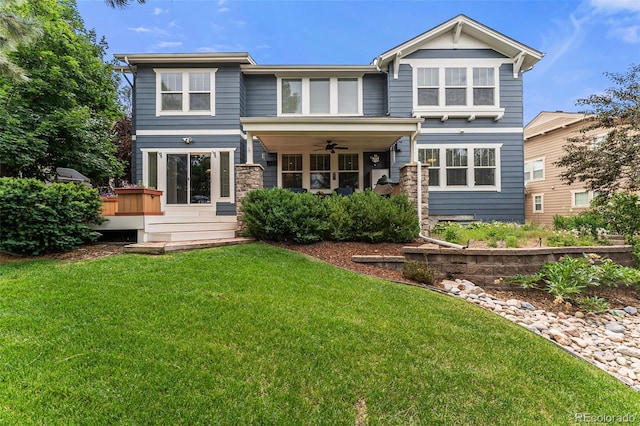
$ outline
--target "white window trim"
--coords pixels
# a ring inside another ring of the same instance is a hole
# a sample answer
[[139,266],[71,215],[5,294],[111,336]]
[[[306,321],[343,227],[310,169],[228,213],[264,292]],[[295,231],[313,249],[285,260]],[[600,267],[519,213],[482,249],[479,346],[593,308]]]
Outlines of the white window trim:
[[[526,171],[526,165],[529,164],[531,165],[531,168],[529,172],[530,174],[530,179],[527,180],[525,176],[525,183],[529,182],[544,181],[546,176],[546,171],[545,173],[546,165],[546,156],[542,156],[544,157],[535,158],[524,162],[524,169],[522,169]],[[542,177],[540,178],[534,178],[533,176],[534,168],[533,170],[533,165],[535,162],[539,162],[540,160],[542,163]]]
[[[215,77],[218,68],[180,68],[176,69],[168,68],[153,68],[156,75],[156,116],[189,115],[206,115],[215,116],[215,100],[216,96]],[[189,72],[205,73],[209,71],[210,77],[210,110],[196,111],[189,111]],[[182,111],[171,110],[167,111],[162,111],[161,73],[182,73]]]
[[148,185],[148,152],[157,152],[159,157],[158,160],[158,166],[159,174],[157,178],[158,184],[158,189],[163,190],[162,201],[163,209],[166,204],[166,154],[204,154],[208,153],[212,155],[212,169],[217,171],[220,170],[220,157],[217,153],[224,152],[229,152],[229,168],[230,172],[229,189],[230,197],[224,197],[220,196],[219,179],[212,179],[212,201],[211,205],[186,204],[184,205],[172,205],[173,207],[206,208],[213,207],[215,210],[215,203],[220,202],[226,202],[233,203],[235,200],[235,178],[234,159],[236,148],[198,148],[194,149],[186,148],[145,148],[140,150],[143,161],[142,167],[143,185]]
[[[435,186],[429,185],[429,191],[436,192],[444,191],[451,192],[467,191],[480,192],[501,192],[501,149],[504,144],[416,144],[417,151],[414,158],[418,158],[419,149],[439,149],[440,160],[439,173],[440,186]],[[496,185],[492,186],[487,186],[483,185],[475,186],[474,181],[473,149],[481,149],[483,148],[495,149],[496,154],[495,177]],[[468,184],[465,186],[446,186],[446,149],[467,149],[468,154],[467,179]]]
[[[542,193],[538,193],[536,194],[532,194],[532,212],[535,214],[539,214],[544,213],[544,194]],[[536,204],[535,200],[537,196],[541,198],[541,208],[540,210],[536,210]]]
[[[465,118],[470,121],[474,120],[479,117],[488,117],[498,121],[504,116],[505,108],[500,107],[500,65],[510,63],[506,59],[493,58],[485,59],[405,59],[400,61],[401,64],[409,64],[413,69],[412,75],[413,81],[413,115],[418,117],[433,118],[439,118],[443,121],[456,117]],[[446,106],[445,83],[445,68],[467,68],[467,87],[466,106]],[[439,85],[438,106],[430,106],[418,105],[418,99],[417,68],[439,68]],[[473,68],[494,68],[494,105],[490,106],[485,105],[473,106]]]
[[[277,112],[278,116],[363,116],[363,89],[362,76],[346,76],[329,77],[323,76],[277,76]],[[310,79],[323,78],[329,79],[330,83],[330,113],[310,113],[311,106],[310,97]],[[302,88],[302,95],[301,113],[282,113],[282,79],[296,79],[301,80]],[[338,113],[338,79],[357,79],[357,105],[358,111],[355,113]]]
[[[571,190],[571,204],[572,208],[583,209],[589,208],[590,206],[590,202],[594,199],[594,195],[593,191],[589,191],[585,189],[581,189],[579,190]],[[576,205],[575,200],[575,195],[579,193],[587,193],[587,197],[588,203],[586,206]]]
[[[347,170],[339,171],[338,158],[339,153],[331,154],[331,169],[325,172],[330,172],[331,180],[331,189],[311,189],[311,177],[310,154],[322,154],[322,152],[308,151],[285,151],[278,154],[277,177],[277,186],[282,188],[282,155],[293,155],[298,154],[302,155],[302,186],[312,193],[333,191],[338,185],[340,172],[352,172]],[[357,191],[363,191],[364,164],[363,153],[359,151],[341,152],[343,154],[358,154],[358,168],[359,178]]]

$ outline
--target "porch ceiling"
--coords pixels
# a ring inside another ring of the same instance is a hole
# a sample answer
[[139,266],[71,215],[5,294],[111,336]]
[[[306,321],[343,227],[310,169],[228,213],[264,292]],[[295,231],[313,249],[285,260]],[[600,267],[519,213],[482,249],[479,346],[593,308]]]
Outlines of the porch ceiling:
[[425,120],[421,118],[372,117],[246,117],[241,119],[245,132],[259,139],[267,151],[271,152],[312,151],[317,150],[322,151],[328,140],[354,151],[385,151],[399,139],[403,137],[415,138],[419,134],[420,124]]

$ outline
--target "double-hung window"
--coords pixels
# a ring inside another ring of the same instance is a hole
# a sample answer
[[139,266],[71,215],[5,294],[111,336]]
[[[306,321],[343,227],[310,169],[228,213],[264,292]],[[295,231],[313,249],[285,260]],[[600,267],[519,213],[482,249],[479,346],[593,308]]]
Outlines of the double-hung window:
[[155,69],[156,75],[156,115],[178,115],[182,114],[195,115],[215,115],[215,77],[216,69],[191,69],[187,70]]
[[542,213],[544,212],[543,203],[543,194],[533,194],[533,212],[536,213]]
[[443,145],[418,149],[418,160],[428,166],[429,174],[429,190],[469,190],[500,191],[500,144],[477,145],[466,144],[464,145]]
[[495,101],[495,85],[494,68],[488,68],[473,68],[473,106],[479,106],[494,105]]
[[429,148],[425,149],[420,149],[418,158],[420,162],[428,165],[429,181],[429,186],[440,186],[440,149],[436,148]]
[[531,161],[525,162],[524,169],[524,176],[525,182],[537,180],[544,180],[544,159],[537,159]]
[[434,60],[430,59],[408,59],[403,62],[412,66],[414,87],[413,96],[413,102],[414,114],[425,117],[438,117],[444,121],[450,118],[465,118],[469,120],[473,120],[479,117],[486,118],[501,119],[506,109],[500,107],[500,77],[499,68],[504,63],[500,60],[488,59],[484,60],[474,59],[467,60],[447,59]]
[[448,148],[446,151],[446,186],[467,186],[468,150],[464,148]]
[[467,106],[467,68],[445,68],[445,106]]
[[278,92],[279,105],[278,110],[279,115],[362,115],[362,79],[358,77],[284,77],[279,79]]
[[282,154],[282,188],[299,188],[303,187],[303,171],[302,154]]
[[348,187],[356,189],[359,188],[359,154],[338,154],[338,181],[339,187]]

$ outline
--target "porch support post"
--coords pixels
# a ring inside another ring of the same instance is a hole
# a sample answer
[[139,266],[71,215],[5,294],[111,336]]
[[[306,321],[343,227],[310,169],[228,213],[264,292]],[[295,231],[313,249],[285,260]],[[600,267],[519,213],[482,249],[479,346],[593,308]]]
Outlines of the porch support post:
[[243,200],[251,190],[256,189],[263,188],[263,177],[264,169],[262,165],[258,164],[236,164],[236,177],[235,194],[236,216],[237,223],[236,230],[236,236],[243,236],[246,230],[246,225],[243,219],[243,213],[241,205]]
[[420,219],[420,228],[421,232],[427,231],[428,217],[428,166],[412,162],[404,165],[400,167],[400,190],[408,195],[410,201],[414,206],[416,213]]
[[253,135],[251,132],[247,132],[246,135],[247,139],[246,140],[246,164],[253,164]]

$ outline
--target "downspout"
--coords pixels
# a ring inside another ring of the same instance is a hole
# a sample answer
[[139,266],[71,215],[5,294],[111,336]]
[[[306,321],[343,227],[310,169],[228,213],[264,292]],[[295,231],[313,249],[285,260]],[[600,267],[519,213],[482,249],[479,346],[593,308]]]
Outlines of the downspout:
[[421,163],[418,159],[417,164],[417,201],[418,217],[419,221],[420,229],[422,229],[422,181],[421,167]]

